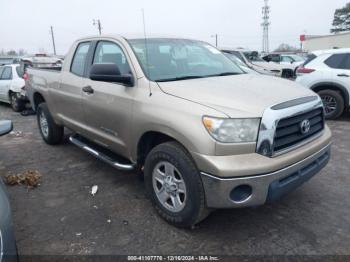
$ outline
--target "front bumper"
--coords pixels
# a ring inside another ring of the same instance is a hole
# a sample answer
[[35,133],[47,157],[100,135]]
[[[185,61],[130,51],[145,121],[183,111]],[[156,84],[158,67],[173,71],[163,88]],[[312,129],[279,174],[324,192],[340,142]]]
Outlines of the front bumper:
[[201,174],[203,184],[205,192],[207,206],[210,208],[232,208],[239,207],[256,206],[279,199],[283,195],[295,189],[315,175],[324,167],[326,166],[330,158],[330,151],[331,145],[329,144],[319,151],[304,159],[292,165],[274,172],[261,175],[229,178],[219,178],[203,172]]

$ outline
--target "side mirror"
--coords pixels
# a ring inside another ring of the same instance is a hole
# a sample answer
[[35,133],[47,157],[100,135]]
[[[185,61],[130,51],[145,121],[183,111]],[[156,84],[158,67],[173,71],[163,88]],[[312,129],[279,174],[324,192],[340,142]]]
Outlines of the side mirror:
[[11,132],[13,128],[13,125],[11,120],[0,120],[0,136],[6,135],[7,134]]
[[122,75],[119,68],[116,64],[109,64],[105,63],[107,64],[93,64],[90,70],[89,77],[91,80],[98,81],[109,82],[120,83],[124,84],[128,86],[133,86],[134,82],[134,77],[130,74]]

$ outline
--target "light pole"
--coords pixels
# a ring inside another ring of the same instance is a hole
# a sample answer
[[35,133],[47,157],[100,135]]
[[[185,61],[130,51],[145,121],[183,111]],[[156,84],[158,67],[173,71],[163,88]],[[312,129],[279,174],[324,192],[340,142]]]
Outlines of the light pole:
[[94,18],[93,21],[93,25],[96,26],[97,26],[99,32],[99,36],[100,34],[101,36],[102,28],[101,24],[100,19],[95,20]]
[[218,47],[218,34],[214,34],[216,35],[211,35],[211,37],[215,37],[215,46]]
[[54,35],[53,28],[51,25],[50,29],[52,40],[53,47],[54,55],[56,55],[56,49]]

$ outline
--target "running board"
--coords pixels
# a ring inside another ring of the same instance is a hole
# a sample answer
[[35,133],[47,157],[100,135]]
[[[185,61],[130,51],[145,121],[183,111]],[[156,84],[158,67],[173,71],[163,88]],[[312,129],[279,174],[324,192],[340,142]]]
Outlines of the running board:
[[126,160],[122,161],[121,162],[121,157],[119,157],[110,151],[98,145],[97,145],[90,141],[78,135],[73,135],[69,137],[70,142],[87,152],[99,159],[119,170],[127,171],[131,171],[133,170],[135,165],[131,163],[124,163],[122,162],[127,162]]

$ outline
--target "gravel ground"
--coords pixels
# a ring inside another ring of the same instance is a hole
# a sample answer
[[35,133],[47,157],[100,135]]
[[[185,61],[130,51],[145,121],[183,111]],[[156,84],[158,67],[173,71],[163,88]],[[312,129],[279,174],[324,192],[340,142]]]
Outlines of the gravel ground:
[[[9,187],[10,200],[12,205],[16,236],[20,255],[42,255],[131,254],[136,255],[147,254],[151,255],[170,254],[263,255],[350,255],[350,170],[350,114],[347,114],[338,121],[329,123],[334,135],[332,158],[329,164],[322,172],[300,188],[277,203],[255,208],[215,211],[193,230],[183,230],[172,227],[158,217],[146,197],[143,184],[134,174],[122,173],[101,162],[69,143],[66,137],[64,144],[54,147],[46,145],[40,137],[37,126],[35,116],[23,117],[4,104],[0,104],[0,119],[13,119],[15,133],[0,138],[0,174],[14,174],[30,170],[37,170],[43,175],[40,186],[32,191],[22,186]],[[92,185],[98,185],[99,190],[93,198],[89,192]]]

